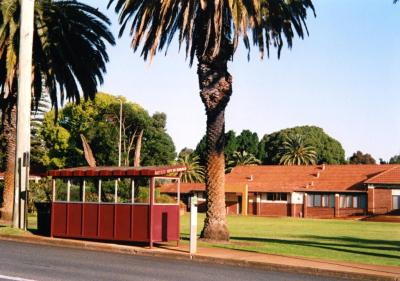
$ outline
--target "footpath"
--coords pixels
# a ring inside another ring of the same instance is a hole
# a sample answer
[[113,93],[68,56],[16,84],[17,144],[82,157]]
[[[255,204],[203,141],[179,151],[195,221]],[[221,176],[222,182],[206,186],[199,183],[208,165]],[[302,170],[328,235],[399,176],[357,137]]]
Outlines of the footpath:
[[0,235],[0,241],[4,240],[28,243],[93,250],[134,255],[150,256],[174,259],[187,260],[197,262],[214,263],[246,267],[272,271],[290,272],[313,275],[342,278],[353,280],[365,280],[400,281],[400,267],[392,266],[382,266],[319,260],[300,257],[292,257],[276,255],[255,253],[250,252],[217,248],[199,247],[197,253],[191,256],[188,252],[188,245],[183,245],[176,247],[169,245],[159,245],[152,248],[118,244],[66,239],[52,238],[34,235]]

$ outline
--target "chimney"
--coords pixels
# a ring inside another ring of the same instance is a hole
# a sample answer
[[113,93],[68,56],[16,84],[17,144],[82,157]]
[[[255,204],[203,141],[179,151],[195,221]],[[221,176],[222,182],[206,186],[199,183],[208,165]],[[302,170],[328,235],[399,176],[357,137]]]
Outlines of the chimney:
[[316,178],[319,178],[320,176],[320,172],[317,172],[316,174]]
[[248,181],[253,181],[253,175],[251,175],[247,177]]
[[321,169],[323,172],[325,170],[326,166],[325,162],[324,164],[323,162]]
[[311,181],[310,184],[310,186],[314,186],[314,181]]

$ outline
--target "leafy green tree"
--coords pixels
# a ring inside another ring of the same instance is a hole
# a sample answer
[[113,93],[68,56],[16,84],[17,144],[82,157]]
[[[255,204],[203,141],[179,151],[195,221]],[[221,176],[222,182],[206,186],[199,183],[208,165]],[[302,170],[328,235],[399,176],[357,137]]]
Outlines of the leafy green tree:
[[[106,63],[108,59],[106,51],[106,42],[114,45],[114,38],[108,29],[109,21],[107,17],[97,10],[85,4],[73,0],[62,1],[42,0],[35,1],[34,14],[32,91],[33,104],[37,105],[44,88],[48,91],[53,106],[57,108],[60,96],[62,101],[65,97],[76,101],[80,101],[80,92],[86,98],[93,98],[97,91],[97,86],[103,82],[103,74],[106,70]],[[1,0],[0,5],[0,109],[2,113],[3,133],[7,144],[4,201],[2,212],[2,218],[9,221],[12,217],[12,207],[14,191],[16,120],[16,107],[18,83],[18,65],[20,6],[20,1],[14,0]]]
[[32,110],[31,117],[31,164],[30,169],[31,173],[42,173],[47,170],[43,161],[44,157],[47,153],[45,144],[44,140],[40,136],[40,129],[44,120],[44,116],[50,109],[50,102],[49,98],[47,94],[43,94],[37,104],[36,109]]
[[[226,221],[225,197],[224,188],[225,180],[224,176],[225,166],[224,151],[225,109],[232,93],[232,78],[228,70],[228,61],[233,59],[235,51],[238,45],[239,37],[243,37],[245,49],[250,50],[250,40],[257,46],[262,57],[266,50],[268,55],[270,46],[277,47],[279,56],[285,40],[290,48],[296,33],[302,39],[306,30],[305,21],[308,9],[314,10],[311,0],[256,0],[252,1],[236,0],[231,1],[221,0],[210,1],[202,0],[198,1],[184,0],[169,1],[127,0],[110,0],[110,4],[116,2],[115,11],[120,14],[119,21],[121,25],[120,35],[129,26],[132,41],[131,46],[135,51],[140,47],[144,59],[152,59],[157,51],[168,47],[174,36],[178,34],[179,45],[186,43],[186,52],[191,64],[197,59],[198,65],[197,70],[200,89],[200,95],[205,107],[207,118],[206,141],[206,171],[207,211],[202,236],[207,239],[228,240],[229,236]],[[248,38],[248,32],[253,35]]]
[[396,155],[392,157],[391,157],[389,161],[389,164],[400,164],[400,155]]
[[176,158],[175,146],[172,139],[166,132],[166,127],[159,127],[159,119],[157,118],[158,114],[155,114],[156,118],[152,117],[152,126],[145,130],[143,140],[143,150],[142,165],[164,165],[173,163]]
[[312,165],[316,163],[317,155],[315,148],[305,143],[301,135],[296,135],[292,137],[288,137],[283,143],[282,152],[280,162],[280,164],[287,165],[307,165],[311,164]]
[[94,100],[83,101],[79,104],[69,103],[59,112],[58,123],[54,125],[54,110],[45,116],[43,129],[41,133],[46,143],[49,152],[46,160],[50,168],[73,167],[87,165],[84,157],[81,137],[81,133],[87,138],[96,159],[97,165],[101,166],[110,165],[118,165],[119,120],[120,104],[118,100],[123,100],[122,131],[122,149],[124,161],[123,165],[132,165],[133,153],[135,148],[132,144],[137,137],[139,131],[144,130],[142,156],[142,165],[160,165],[172,163],[176,157],[174,144],[164,128],[159,126],[167,121],[160,122],[158,112],[155,119],[149,116],[146,110],[137,104],[125,101],[123,97],[117,97],[99,92]]
[[177,163],[183,165],[185,165],[187,170],[181,174],[181,181],[185,183],[202,183],[204,182],[204,178],[205,172],[204,167],[199,164],[199,157],[193,154],[187,154],[187,153],[178,158]]
[[243,130],[240,135],[237,136],[238,150],[238,151],[242,152],[246,151],[248,153],[252,154],[253,156],[258,155],[258,149],[259,139],[257,133],[254,132],[254,133],[249,130]]
[[225,135],[225,140],[224,155],[225,153],[226,164],[234,153],[239,150],[239,145],[238,140],[236,134],[233,130],[229,130]]
[[56,169],[63,168],[68,166],[68,161],[75,153],[76,148],[71,151],[70,146],[70,141],[71,135],[68,130],[58,124],[54,124],[55,116],[54,110],[46,114],[45,115],[40,131],[40,136],[45,142],[46,150],[46,154],[43,156],[42,161],[44,165],[47,169]]
[[235,152],[234,152],[231,158],[228,163],[226,171],[227,172],[229,173],[234,167],[239,166],[249,166],[260,165],[261,161],[258,159],[252,154],[245,151],[237,151]]
[[298,126],[300,127],[287,128],[270,134],[266,134],[261,140],[260,145],[265,151],[264,156],[262,159],[263,164],[279,164],[281,157],[281,148],[288,137],[292,137],[296,135],[300,135],[305,143],[313,147],[317,155],[317,164],[327,163],[328,164],[345,164],[345,152],[341,144],[324,132],[321,128],[314,126]]
[[[237,151],[239,147],[236,134],[233,130],[229,130],[225,135],[225,140],[224,155],[227,166],[229,160],[235,151]],[[206,151],[206,136],[204,136],[200,141],[196,147],[194,153],[199,156],[199,160],[201,165],[205,166],[206,164],[206,160],[207,156]]]
[[[183,158],[187,155],[189,155],[189,156],[193,154],[194,152],[194,150],[190,148],[185,147],[185,148],[182,149],[178,154],[178,160],[179,158]],[[199,162],[199,158],[197,155],[198,160]]]
[[353,154],[349,159],[349,164],[376,164],[376,160],[369,154],[368,153],[364,154],[360,151],[358,151],[354,153]]

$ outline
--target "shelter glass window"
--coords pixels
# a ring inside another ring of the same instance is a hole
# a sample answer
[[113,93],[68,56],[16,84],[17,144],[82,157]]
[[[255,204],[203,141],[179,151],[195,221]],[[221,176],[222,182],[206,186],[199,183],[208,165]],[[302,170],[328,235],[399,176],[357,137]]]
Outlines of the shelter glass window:
[[117,183],[117,188],[118,186],[117,193],[118,195],[117,199],[118,203],[131,203],[132,201],[132,184],[134,184],[133,180],[125,178],[124,179],[118,180]]
[[149,178],[135,178],[133,189],[133,196],[134,194],[133,202],[139,204],[149,204],[150,202],[149,194],[150,180]]
[[178,179],[174,178],[155,178],[155,187],[154,202],[158,204],[178,204],[179,200],[178,195],[179,195],[178,184]]
[[67,201],[68,185],[67,180],[65,179],[56,179],[56,189],[55,200],[58,201]]
[[82,202],[83,200],[83,181],[79,179],[71,179],[70,182],[70,201],[73,202]]
[[115,201],[115,187],[116,183],[115,179],[105,179],[101,181],[101,195],[100,193],[101,198],[101,202],[108,203],[116,202]]
[[95,179],[86,179],[85,182],[85,202],[99,202],[99,184],[100,186],[99,180]]

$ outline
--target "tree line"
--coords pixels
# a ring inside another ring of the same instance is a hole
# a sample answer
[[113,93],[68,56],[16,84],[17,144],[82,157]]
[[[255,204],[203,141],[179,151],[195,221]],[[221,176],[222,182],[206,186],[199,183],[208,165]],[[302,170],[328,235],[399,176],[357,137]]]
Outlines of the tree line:
[[[166,165],[174,162],[176,157],[175,147],[171,137],[166,133],[166,113],[155,112],[151,117],[148,112],[138,104],[126,101],[125,97],[117,97],[99,92],[93,100],[82,100],[79,104],[69,103],[57,112],[53,110],[38,116],[37,111],[32,112],[32,130],[31,169],[33,173],[42,174],[48,170],[72,167],[87,166],[88,162],[85,158],[85,151],[84,146],[85,142],[89,145],[98,166],[117,166],[119,158],[118,152],[119,140],[120,109],[122,105],[121,133],[121,166],[156,165]],[[5,157],[5,145],[0,151],[0,166],[4,167]],[[45,101],[42,107],[46,108]]]

